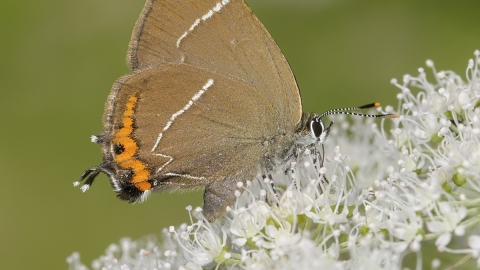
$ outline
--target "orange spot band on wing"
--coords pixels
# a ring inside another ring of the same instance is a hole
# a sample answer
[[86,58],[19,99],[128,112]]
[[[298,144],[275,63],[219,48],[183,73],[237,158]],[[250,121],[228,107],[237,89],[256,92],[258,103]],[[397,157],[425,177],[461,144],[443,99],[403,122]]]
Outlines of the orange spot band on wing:
[[134,140],[132,138],[128,137],[123,137],[119,138],[114,138],[112,142],[120,144],[124,147],[124,151],[120,154],[115,156],[115,161],[117,162],[121,162],[134,158],[135,153],[138,151],[138,146]]
[[138,98],[134,95],[132,95],[129,99],[126,105],[127,109],[124,111],[124,115],[125,117],[129,117],[133,116],[134,112],[134,109],[135,105],[138,100]]
[[146,182],[143,182],[135,184],[135,185],[139,190],[144,191],[149,190],[151,189],[151,185],[150,182],[144,181]]
[[139,149],[138,145],[135,140],[131,137],[134,129],[133,125],[134,121],[133,116],[135,112],[135,107],[138,99],[136,93],[130,96],[126,104],[126,108],[123,113],[122,124],[122,128],[120,128],[114,136],[112,142],[123,146],[123,152],[115,156],[115,161],[123,168],[133,170],[133,175],[131,181],[139,190],[144,191],[151,189],[151,183],[147,181],[150,176],[150,173],[145,163],[135,157],[135,155]]
[[123,117],[122,122],[123,127],[117,132],[115,136],[118,137],[125,137],[130,136],[133,131],[133,119],[129,118],[124,118]]
[[120,163],[120,166],[124,168],[128,168],[132,169],[136,172],[138,172],[142,171],[146,169],[146,165],[142,161],[135,159],[130,159],[130,160]]

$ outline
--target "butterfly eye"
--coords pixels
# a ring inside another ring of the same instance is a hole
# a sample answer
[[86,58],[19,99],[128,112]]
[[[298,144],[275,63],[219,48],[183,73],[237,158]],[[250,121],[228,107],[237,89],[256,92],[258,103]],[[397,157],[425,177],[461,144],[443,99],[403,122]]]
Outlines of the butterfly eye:
[[310,130],[314,138],[319,138],[322,134],[324,130],[324,126],[322,120],[318,118],[315,118],[310,121]]

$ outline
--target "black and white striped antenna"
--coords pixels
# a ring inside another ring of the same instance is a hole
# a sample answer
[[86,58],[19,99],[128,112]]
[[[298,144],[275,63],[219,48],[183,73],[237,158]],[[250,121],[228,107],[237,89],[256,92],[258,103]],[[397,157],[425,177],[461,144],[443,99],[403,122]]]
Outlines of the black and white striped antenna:
[[368,104],[362,106],[345,108],[340,108],[329,110],[325,112],[317,117],[321,118],[325,116],[338,114],[358,116],[376,118],[397,118],[400,116],[397,114],[366,114],[354,112],[350,111],[356,110],[360,110],[379,107],[381,103],[377,102],[372,103]]

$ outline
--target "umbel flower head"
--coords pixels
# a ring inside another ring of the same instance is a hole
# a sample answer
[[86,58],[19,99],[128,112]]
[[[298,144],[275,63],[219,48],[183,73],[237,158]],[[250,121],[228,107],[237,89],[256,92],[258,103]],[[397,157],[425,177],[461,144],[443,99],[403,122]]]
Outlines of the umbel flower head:
[[[163,230],[161,241],[149,238],[138,241],[123,238],[118,245],[113,243],[102,256],[91,264],[94,269],[401,269],[405,264],[405,255],[415,253],[413,265],[419,270],[422,266],[422,249],[426,240],[433,240],[436,246],[434,258],[439,258],[449,254],[463,254],[476,260],[480,268],[480,236],[468,230],[480,223],[480,109],[478,105],[480,96],[480,51],[474,51],[475,58],[469,61],[464,80],[452,71],[436,71],[432,61],[427,60],[428,74],[420,67],[418,76],[404,75],[402,82],[392,79],[392,84],[398,88],[398,110],[388,105],[382,113],[395,113],[401,115],[387,128],[383,121],[378,126],[370,119],[356,118],[350,122],[346,120],[333,126],[327,144],[336,146],[332,151],[327,148],[323,162],[316,158],[316,151],[307,150],[267,177],[259,177],[245,185],[239,184],[236,204],[223,216],[210,224],[204,219],[199,208],[187,207],[191,222]],[[72,269],[88,269],[80,261],[78,252],[66,259]],[[433,269],[440,267],[441,259],[429,259]]]

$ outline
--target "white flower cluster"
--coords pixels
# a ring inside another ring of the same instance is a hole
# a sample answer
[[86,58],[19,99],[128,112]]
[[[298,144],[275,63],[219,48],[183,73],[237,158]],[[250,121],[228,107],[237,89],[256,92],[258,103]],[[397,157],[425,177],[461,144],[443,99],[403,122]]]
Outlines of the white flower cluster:
[[[434,73],[428,76],[421,67],[418,76],[405,75],[402,84],[393,79],[391,83],[400,89],[398,111],[386,106],[384,113],[395,113],[401,116],[395,120],[382,120],[380,127],[370,119],[344,120],[334,125],[326,144],[338,146],[332,151],[327,148],[323,166],[314,151],[307,150],[285,168],[251,182],[244,186],[240,184],[236,204],[221,218],[212,223],[205,221],[199,208],[186,207],[190,214],[190,223],[164,230],[162,241],[147,239],[140,241],[122,240],[120,245],[111,245],[104,256],[93,262],[93,269],[402,269],[406,253],[416,253],[416,260],[412,265],[418,269],[422,267],[422,246],[425,240],[434,240],[438,252],[461,254],[475,258],[480,267],[480,236],[466,230],[480,224],[480,108],[478,104],[480,96],[480,51],[475,51],[475,59],[469,61],[465,81],[451,71],[436,71],[431,60],[426,64]],[[80,261],[77,252],[67,259],[71,269],[87,269]],[[433,269],[440,267],[440,259],[435,259],[430,263]]]

